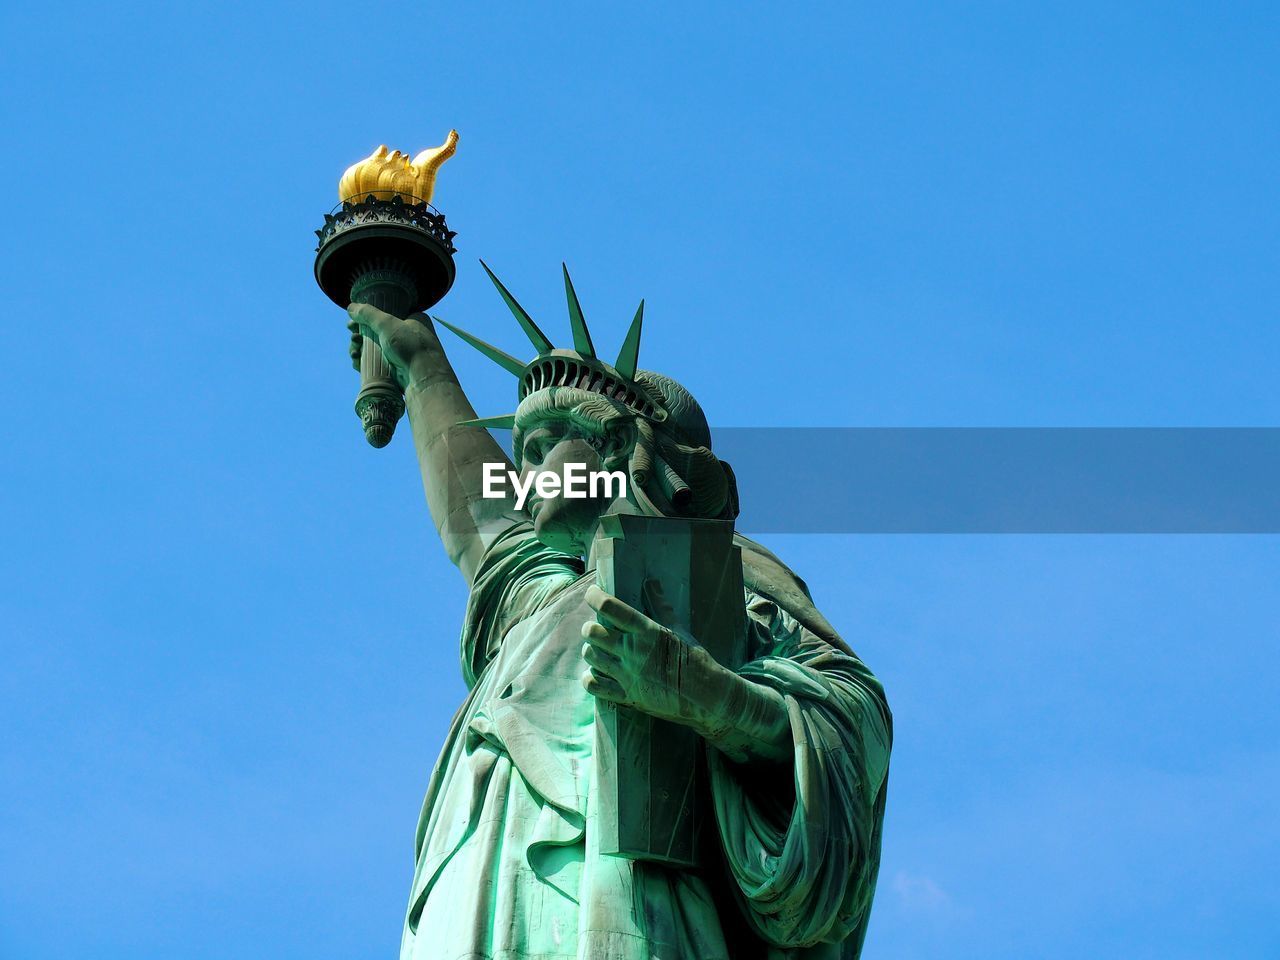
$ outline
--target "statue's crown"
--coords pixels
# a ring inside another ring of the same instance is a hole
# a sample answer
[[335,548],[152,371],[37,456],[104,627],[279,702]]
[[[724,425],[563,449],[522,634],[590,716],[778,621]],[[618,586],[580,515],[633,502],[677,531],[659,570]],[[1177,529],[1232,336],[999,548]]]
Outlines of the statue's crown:
[[431,202],[436,176],[440,166],[456,152],[458,137],[457,130],[451,130],[444,143],[437,147],[425,150],[412,159],[398,150],[388,152],[387,145],[381,145],[368,157],[349,167],[339,179],[339,201],[367,198],[370,194],[380,200],[392,200],[397,195],[407,202]]
[[[538,354],[533,360],[525,362],[439,318],[434,319],[519,379],[518,397],[520,401],[537,392],[555,387],[572,387],[600,395],[621,403],[638,415],[655,422],[668,420],[668,413],[662,402],[636,381],[639,348],[644,308],[643,299],[634,316],[616,360],[611,365],[598,358],[582,309],[566,267],[563,272],[574,349],[558,349],[482,260],[486,272]],[[512,428],[515,414],[466,421],[467,425],[501,428]]]

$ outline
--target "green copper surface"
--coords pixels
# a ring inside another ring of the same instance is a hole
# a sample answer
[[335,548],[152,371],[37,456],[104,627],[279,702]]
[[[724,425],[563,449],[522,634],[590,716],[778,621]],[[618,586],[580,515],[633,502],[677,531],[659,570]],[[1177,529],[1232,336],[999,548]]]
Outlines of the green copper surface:
[[434,321],[439,323],[489,358],[518,377],[523,374],[526,363],[449,323],[435,316]]
[[[615,370],[587,356],[592,345],[566,273],[575,351],[554,349],[495,276],[494,283],[541,358],[572,373],[526,374],[516,414],[481,420],[459,384],[429,317],[398,318],[365,303],[348,310],[356,344],[377,343],[404,393],[426,496],[439,538],[471,588],[459,645],[467,694],[444,740],[419,818],[400,960],[857,960],[867,930],[878,868],[893,725],[882,686],[816,607],[802,581],[773,554],[734,531],[738,497],[732,471],[713,454],[706,418],[689,392],[669,378],[636,367],[644,302],[625,338]],[[571,465],[624,475],[627,484],[586,497],[483,495],[490,466],[522,476],[569,470]],[[424,620],[425,642],[453,643],[446,612],[434,610]],[[513,455],[509,458],[487,432],[467,425],[512,427]],[[509,370],[520,361],[455,329],[463,339]]]
[[568,272],[567,265],[562,263],[562,267],[574,349],[580,354],[595,358],[595,351],[582,309]]
[[614,366],[625,377],[631,378],[635,376],[637,368],[644,309],[645,305],[643,299],[639,305],[628,330]]
[[532,318],[516,300],[483,260],[481,260],[481,265],[503,299],[507,306],[538,353],[549,352],[553,347],[551,342],[539,328]]

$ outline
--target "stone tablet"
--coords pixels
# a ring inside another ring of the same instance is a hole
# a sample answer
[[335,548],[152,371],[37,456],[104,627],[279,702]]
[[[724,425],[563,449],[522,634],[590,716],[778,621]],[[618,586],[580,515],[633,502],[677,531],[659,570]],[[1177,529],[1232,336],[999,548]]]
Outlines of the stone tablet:
[[[694,637],[723,665],[736,669],[744,660],[745,636],[741,551],[733,542],[733,522],[614,514],[603,519],[595,550],[598,586],[688,637]],[[696,864],[700,829],[706,814],[699,807],[705,796],[705,764],[701,737],[686,727],[602,700],[597,702],[596,744],[602,853],[689,867]],[[665,610],[653,610],[654,581]]]

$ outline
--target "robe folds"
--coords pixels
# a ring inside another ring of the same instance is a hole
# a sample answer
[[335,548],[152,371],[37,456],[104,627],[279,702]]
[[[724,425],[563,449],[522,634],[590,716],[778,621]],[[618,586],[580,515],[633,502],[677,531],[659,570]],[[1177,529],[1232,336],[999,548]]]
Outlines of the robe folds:
[[749,659],[739,672],[782,693],[788,707],[794,751],[790,770],[736,762],[708,746],[710,861],[691,871],[604,855],[599,850],[593,761],[595,702],[582,686],[581,624],[595,617],[584,597],[595,576],[578,559],[544,547],[524,522],[498,536],[485,555],[472,588],[462,636],[462,666],[470,693],[455,716],[428,788],[417,829],[415,870],[402,940],[401,960],[855,960],[861,949],[876,882],[892,723],[881,685],[814,608],[802,582],[765,549],[742,537]]

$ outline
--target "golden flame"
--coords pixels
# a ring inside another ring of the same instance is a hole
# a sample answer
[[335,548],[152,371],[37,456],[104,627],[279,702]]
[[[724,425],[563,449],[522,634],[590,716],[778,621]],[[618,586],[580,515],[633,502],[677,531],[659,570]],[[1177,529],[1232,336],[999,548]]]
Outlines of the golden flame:
[[441,165],[455,153],[458,137],[457,130],[451,130],[443,144],[435,148],[424,150],[411,160],[409,156],[397,150],[389,153],[387,145],[381,145],[370,156],[348,168],[339,181],[339,201],[362,199],[371,194],[382,200],[389,200],[398,195],[407,202],[431,201],[437,173]]

